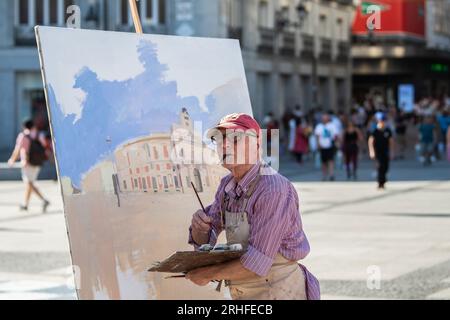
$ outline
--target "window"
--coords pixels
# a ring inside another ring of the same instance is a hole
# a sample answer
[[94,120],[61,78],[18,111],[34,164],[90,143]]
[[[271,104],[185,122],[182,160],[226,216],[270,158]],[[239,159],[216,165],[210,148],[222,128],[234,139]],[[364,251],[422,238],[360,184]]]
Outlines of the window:
[[266,1],[260,1],[258,7],[258,26],[260,27],[267,28],[269,24],[268,22],[269,18],[268,7],[268,2]]
[[28,4],[28,0],[19,0],[19,24],[23,25],[27,25],[29,23],[28,18],[28,9],[29,11]]
[[157,164],[156,166],[156,170],[159,171],[160,171],[160,165]]
[[56,25],[58,22],[58,0],[50,0],[49,2],[50,10],[50,24]]
[[134,180],[134,187],[137,188],[138,188],[138,182],[136,178]]
[[338,18],[336,22],[337,22],[337,31],[336,29],[337,35],[337,39],[342,40],[346,39],[345,38],[343,25],[343,21],[342,18]]
[[327,23],[327,19],[326,15],[322,14],[321,13],[319,20],[319,30],[320,34],[322,37],[326,37],[328,36]]
[[145,144],[144,147],[145,150],[149,159],[151,159],[150,146],[149,144]]
[[162,183],[161,176],[158,175],[158,182],[159,188],[162,188]]
[[15,3],[15,24],[24,26],[45,25],[63,25],[67,7],[68,7],[74,4],[74,0],[17,0]]
[[157,188],[158,190],[157,181],[155,177],[152,177],[152,183],[153,187],[156,191]]
[[243,5],[242,1],[246,1],[244,0],[237,0],[235,1],[230,1],[230,6],[229,11],[230,9],[229,15],[230,19],[229,23],[231,27],[235,28],[237,27],[241,27],[242,25],[243,18],[242,17],[243,11],[242,13]]
[[[166,10],[166,0],[158,0],[158,12],[159,14],[158,19],[158,23],[161,24],[165,24]],[[157,0],[152,0],[155,1]]]
[[128,0],[121,0],[120,3],[120,24],[123,25],[128,25],[129,23],[128,16],[129,18],[128,7]]
[[127,189],[127,185],[125,180],[123,180],[123,186],[125,190]]
[[149,172],[149,166],[146,166],[145,168],[145,172]]
[[144,190],[148,189],[147,188],[146,180],[142,177],[142,185]]
[[[165,24],[166,18],[166,0],[139,0],[136,4],[141,21],[143,25],[147,24],[151,24],[155,25],[160,24]],[[129,0],[118,0],[118,18],[117,22],[121,25],[132,25],[133,21],[131,15],[131,11],[129,8]]]
[[158,152],[156,147],[154,145],[153,150],[154,158],[157,159],[158,159]]
[[171,170],[171,166],[168,162],[166,165],[166,169],[169,170]]
[[177,176],[174,176],[173,179],[174,179],[174,183],[176,188],[179,188],[178,180]]
[[[64,0],[64,4],[63,8],[59,8],[59,10],[62,10],[62,20],[66,20],[65,19],[64,17],[68,18],[67,9],[68,7],[73,5],[75,4],[74,0]],[[63,21],[61,21],[60,24],[65,24],[65,22]]]
[[136,174],[139,174],[140,173],[140,169],[138,168],[136,168]]
[[166,144],[165,146],[164,144],[163,149],[164,158],[168,159],[169,157],[169,155],[168,150]]
[[64,0],[64,6],[63,11],[66,12],[67,8],[72,5],[74,5],[74,0]]
[[168,188],[168,184],[167,177],[165,176],[163,176],[164,188],[167,189]]
[[146,20],[151,20],[153,17],[153,5],[152,0],[145,0],[141,2],[146,5],[145,16]]
[[44,6],[43,1],[45,0],[35,0],[36,18],[36,24],[39,25],[43,25],[44,23]]

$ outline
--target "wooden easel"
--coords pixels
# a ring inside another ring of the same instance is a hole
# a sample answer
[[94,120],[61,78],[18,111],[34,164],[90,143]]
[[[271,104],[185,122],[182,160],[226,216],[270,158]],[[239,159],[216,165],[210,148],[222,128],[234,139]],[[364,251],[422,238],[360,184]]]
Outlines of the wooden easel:
[[135,28],[136,33],[138,34],[142,34],[142,27],[139,14],[136,3],[137,0],[129,0],[129,4],[131,9],[132,16]]

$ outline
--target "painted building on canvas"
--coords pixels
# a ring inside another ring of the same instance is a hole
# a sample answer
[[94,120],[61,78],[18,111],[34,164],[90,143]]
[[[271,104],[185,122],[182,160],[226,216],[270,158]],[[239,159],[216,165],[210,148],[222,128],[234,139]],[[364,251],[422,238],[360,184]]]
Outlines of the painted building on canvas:
[[200,134],[194,131],[194,126],[187,110],[183,108],[180,113],[180,122],[173,125],[168,133],[156,133],[134,139],[123,144],[114,151],[114,160],[101,162],[95,166],[84,176],[82,186],[83,192],[102,190],[108,192],[114,192],[113,174],[117,172],[119,193],[184,193],[193,192],[190,182],[193,182],[198,192],[215,191],[227,170],[217,166],[218,161],[215,151],[204,143]]

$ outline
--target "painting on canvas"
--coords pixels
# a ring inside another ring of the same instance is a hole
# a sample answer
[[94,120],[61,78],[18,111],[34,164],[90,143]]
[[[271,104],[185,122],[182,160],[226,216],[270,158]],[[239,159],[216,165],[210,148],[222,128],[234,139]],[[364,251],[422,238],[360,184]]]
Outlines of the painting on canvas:
[[77,271],[78,295],[80,299],[220,299],[226,297],[226,289],[216,293],[214,286],[198,287],[184,279],[164,279],[165,274],[146,272],[152,262],[161,260],[177,250],[193,250],[187,243],[189,227],[192,215],[200,206],[190,184],[194,183],[204,204],[211,203],[220,180],[227,172],[219,163],[214,149],[205,137],[205,132],[227,114],[235,112],[252,113],[239,44],[236,40],[147,35],[46,27],[37,27],[36,31],[60,182],[73,265]]

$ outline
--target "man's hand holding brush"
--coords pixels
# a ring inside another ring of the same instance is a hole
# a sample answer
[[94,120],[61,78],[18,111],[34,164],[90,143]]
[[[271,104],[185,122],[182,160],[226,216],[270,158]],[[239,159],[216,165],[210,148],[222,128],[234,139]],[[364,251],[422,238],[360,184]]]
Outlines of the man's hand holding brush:
[[208,243],[210,231],[212,230],[212,218],[206,215],[206,213],[202,210],[198,210],[193,215],[191,224],[192,228],[192,236],[194,241],[199,245]]

